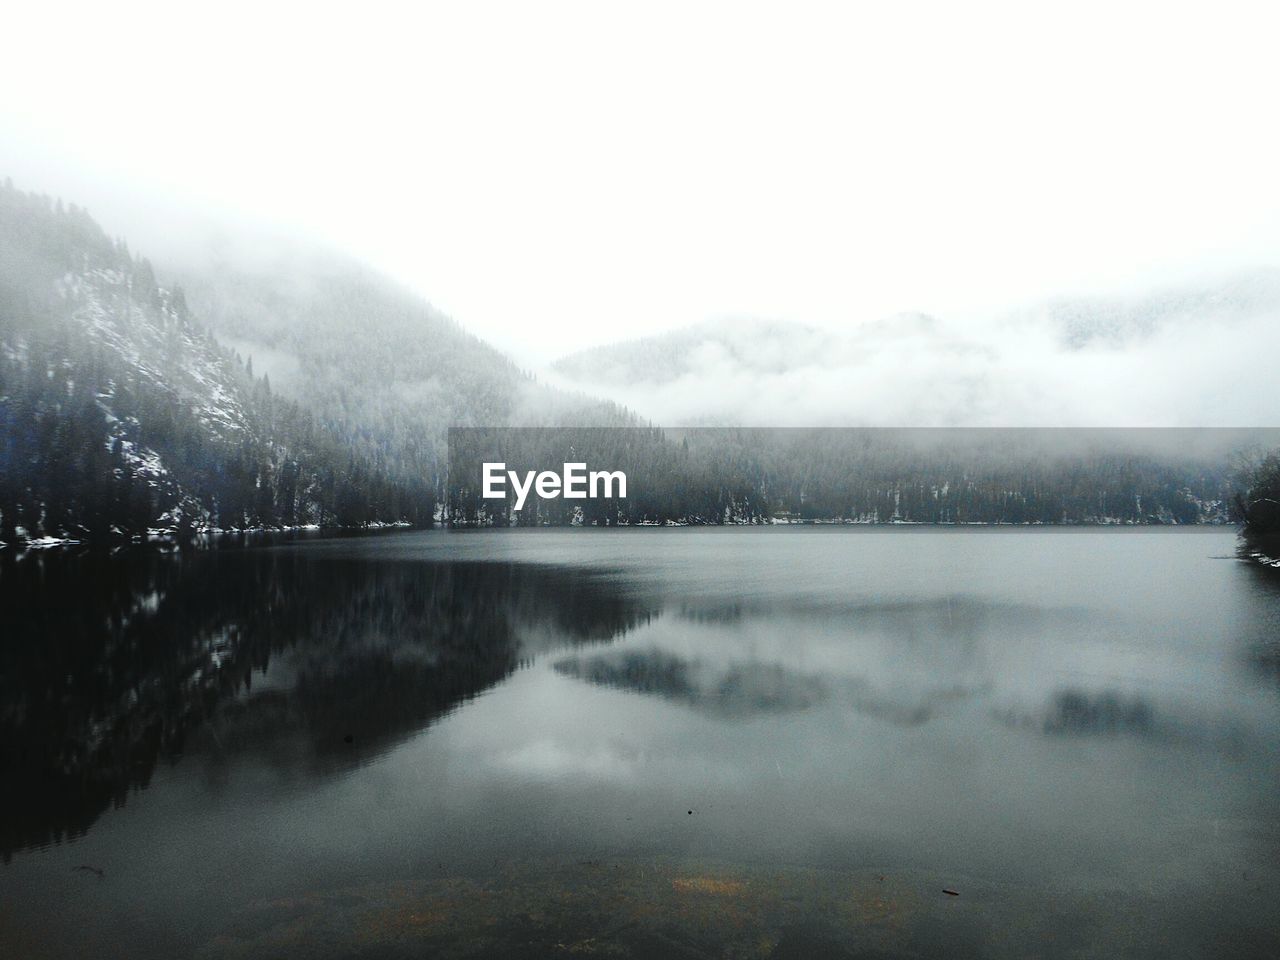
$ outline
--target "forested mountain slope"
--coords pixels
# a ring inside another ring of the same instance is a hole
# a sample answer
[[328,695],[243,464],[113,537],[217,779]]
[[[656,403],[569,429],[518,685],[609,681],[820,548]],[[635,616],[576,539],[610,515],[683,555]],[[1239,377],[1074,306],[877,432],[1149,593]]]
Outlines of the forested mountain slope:
[[256,373],[269,372],[275,389],[292,397],[326,423],[351,436],[366,456],[377,458],[394,477],[443,477],[447,432],[450,426],[524,426],[561,424],[634,425],[639,421],[619,406],[544,386],[508,358],[398,283],[349,258],[297,242],[263,239],[249,253],[241,240],[214,242],[187,262],[161,266],[163,273],[181,283],[191,305],[221,340],[253,363]]
[[256,378],[231,351],[218,344],[195,318],[180,290],[159,285],[150,264],[107,236],[83,209],[17,190],[8,181],[0,189],[0,540],[46,537],[109,539],[159,529],[228,528],[391,521],[430,522],[435,504],[430,480],[390,479],[388,467],[347,424],[319,421],[303,408],[274,394],[267,377]]

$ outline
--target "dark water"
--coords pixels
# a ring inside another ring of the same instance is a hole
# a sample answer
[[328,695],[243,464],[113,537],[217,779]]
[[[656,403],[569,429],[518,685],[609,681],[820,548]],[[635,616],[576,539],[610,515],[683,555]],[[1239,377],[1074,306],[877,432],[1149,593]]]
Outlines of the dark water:
[[745,957],[1276,957],[1280,942],[1280,581],[1235,560],[1231,531],[857,529],[435,532],[110,562],[47,555],[0,567],[0,853],[0,957],[544,956]]

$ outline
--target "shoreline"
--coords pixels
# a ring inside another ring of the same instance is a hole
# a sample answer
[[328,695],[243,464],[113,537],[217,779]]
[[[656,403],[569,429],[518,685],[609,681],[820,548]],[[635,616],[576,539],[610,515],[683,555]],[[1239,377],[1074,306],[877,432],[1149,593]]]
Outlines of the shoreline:
[[[708,523],[686,521],[623,523],[609,525],[563,524],[513,525],[436,523],[430,526],[416,526],[407,521],[371,523],[355,527],[312,525],[201,530],[184,538],[175,531],[152,529],[146,534],[99,545],[85,539],[47,536],[13,544],[0,541],[0,558],[19,559],[48,552],[117,553],[143,551],[174,553],[185,547],[201,550],[250,546],[232,541],[250,538],[259,540],[304,538],[309,535],[358,538],[396,532],[421,532],[464,533],[494,531],[564,531],[784,529],[811,528],[871,531],[942,529],[984,531],[1046,530],[1086,532],[1109,530],[1206,532],[1237,528],[1238,524],[1211,522],[1188,524],[1120,521],[1052,523],[892,521],[878,522],[827,519]],[[1280,569],[1280,560],[1258,550],[1246,550],[1242,543],[1239,559],[1267,569]]]

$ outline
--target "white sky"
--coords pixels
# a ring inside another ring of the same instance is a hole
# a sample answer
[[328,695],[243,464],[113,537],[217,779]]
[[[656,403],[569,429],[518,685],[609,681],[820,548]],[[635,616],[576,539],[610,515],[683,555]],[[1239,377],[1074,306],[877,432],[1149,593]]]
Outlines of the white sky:
[[1271,262],[1280,248],[1279,9],[1274,4],[966,3],[916,4],[456,3],[325,5],[22,2],[6,9],[0,77],[0,177],[84,203],[118,233],[180,207],[269,223],[325,239],[404,279],[471,329],[536,362],[588,345],[722,316],[747,314],[839,326],[910,308],[960,315],[1062,293],[1104,292]]

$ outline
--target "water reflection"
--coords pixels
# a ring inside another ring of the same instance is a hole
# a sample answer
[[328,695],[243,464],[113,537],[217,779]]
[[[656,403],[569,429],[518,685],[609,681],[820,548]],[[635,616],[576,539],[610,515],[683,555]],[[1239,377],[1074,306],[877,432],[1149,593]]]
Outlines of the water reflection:
[[[1249,563],[1248,568],[1248,589],[1240,591],[1239,598],[1242,607],[1240,616],[1243,645],[1248,662],[1254,673],[1280,691],[1280,568],[1265,568]],[[1272,552],[1280,552],[1280,545],[1275,545]]]
[[91,557],[32,558],[0,570],[0,703],[0,777],[8,786],[0,801],[0,851],[7,861],[16,850],[83,834],[105,810],[148,785],[158,763],[177,761],[194,731],[212,744],[211,763],[250,751],[304,772],[323,774],[357,765],[381,753],[511,674],[523,660],[545,645],[608,640],[645,621],[649,611],[590,578],[546,567],[476,563],[382,563],[310,558],[287,551],[105,560]]
[[1140,696],[1131,696],[1111,691],[1096,693],[1072,689],[1059,691],[1053,696],[1050,710],[1045,721],[1045,730],[1049,733],[1067,733],[1081,735],[1111,735],[1126,733],[1142,736],[1150,735],[1153,729],[1153,711],[1146,699]]
[[[534,533],[528,535],[422,535],[274,550],[96,563],[55,558],[0,569],[3,780],[0,954],[140,957],[680,955],[1075,956],[1121,951],[1134,956],[1277,955],[1268,897],[1279,881],[1274,795],[1280,768],[1274,651],[1280,592],[1225,554],[1231,535],[884,534]],[[89,831],[74,844],[16,851]]]
[[733,663],[720,667],[686,659],[658,650],[647,650],[562,659],[555,664],[556,672],[592,683],[653,695],[686,704],[704,712],[723,717],[742,717],[806,709],[826,696],[827,691],[820,678],[801,674],[777,664]]
[[[719,664],[687,659],[659,649],[613,651],[592,656],[567,657],[556,662],[554,668],[559,674],[594,684],[636,693],[653,695],[722,719],[740,719],[805,710],[832,699],[851,712],[902,726],[917,726],[935,718],[947,704],[986,692],[988,684],[971,686],[943,681],[935,684],[883,686],[865,676],[807,674],[780,664],[734,660]],[[708,618],[701,622],[727,622]]]

